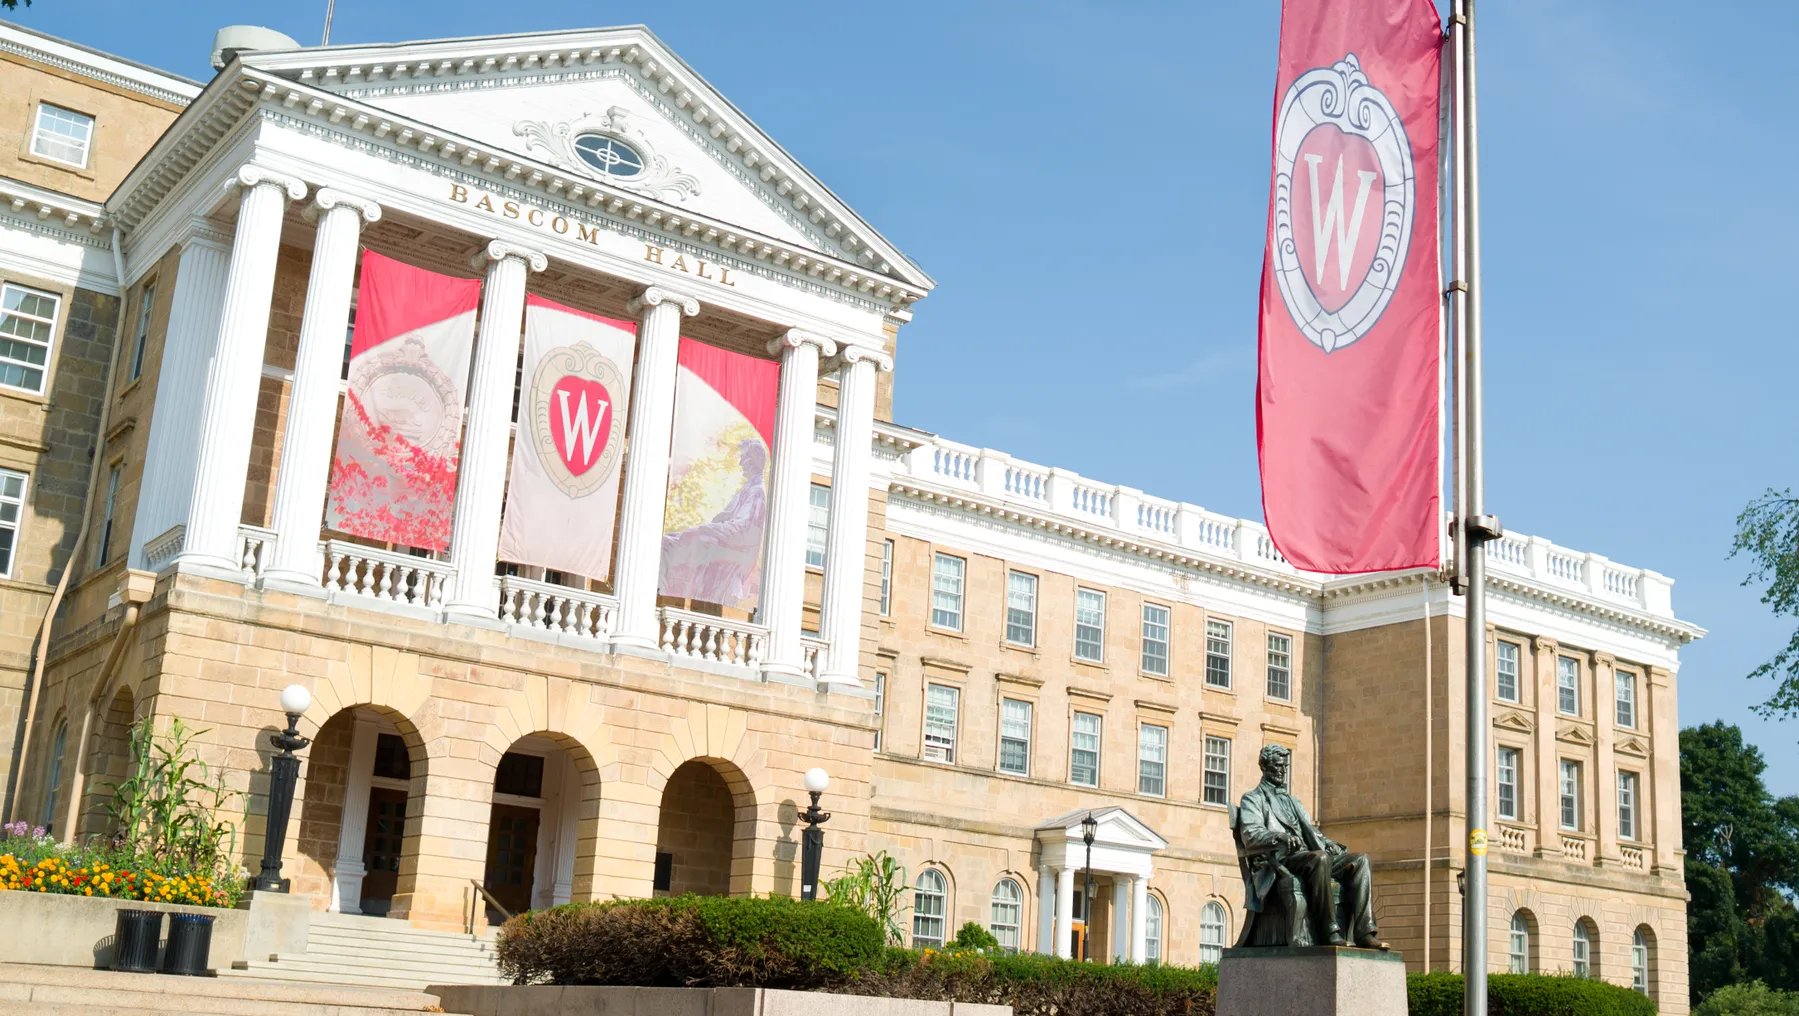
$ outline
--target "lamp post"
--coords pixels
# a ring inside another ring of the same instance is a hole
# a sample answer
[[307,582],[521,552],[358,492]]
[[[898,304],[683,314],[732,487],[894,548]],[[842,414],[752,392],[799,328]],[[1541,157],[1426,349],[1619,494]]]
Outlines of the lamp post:
[[801,900],[813,900],[817,899],[817,886],[822,859],[823,837],[822,824],[830,819],[830,813],[819,809],[820,796],[829,787],[829,776],[823,768],[813,767],[804,774],[804,785],[810,796],[809,808],[799,816],[807,825],[802,835],[801,884]]
[[294,684],[286,687],[280,695],[280,705],[287,718],[287,730],[272,736],[272,744],[281,751],[270,760],[271,777],[264,852],[261,862],[261,870],[254,882],[254,889],[265,892],[288,893],[291,881],[281,877],[282,851],[298,775],[299,759],[293,752],[309,745],[311,741],[298,733],[297,727],[300,717],[311,705],[311,695],[304,686]]
[[1082,838],[1086,848],[1085,880],[1083,898],[1083,909],[1082,960],[1089,960],[1091,952],[1091,912],[1093,905],[1094,888],[1091,869],[1092,849],[1098,824],[1093,814],[1090,810],[1082,822]]

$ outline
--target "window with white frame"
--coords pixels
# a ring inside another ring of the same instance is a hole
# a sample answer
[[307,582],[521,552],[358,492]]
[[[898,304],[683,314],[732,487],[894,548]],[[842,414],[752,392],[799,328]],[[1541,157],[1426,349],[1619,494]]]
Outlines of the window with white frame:
[[91,145],[94,121],[92,116],[40,101],[38,106],[31,148],[31,154],[78,167],[86,167]]
[[1159,676],[1167,676],[1169,672],[1170,648],[1170,611],[1167,607],[1151,603],[1144,603],[1142,611],[1142,635],[1141,668],[1144,673]]
[[1615,672],[1616,700],[1616,723],[1618,727],[1632,728],[1636,727],[1636,675],[1633,671],[1620,670]]
[[1168,742],[1168,727],[1145,723],[1139,726],[1139,783],[1138,792],[1143,795],[1160,797],[1166,794]]
[[60,302],[58,296],[10,284],[0,285],[0,384],[40,394],[44,391],[46,374]]
[[1502,746],[1497,749],[1496,783],[1497,789],[1497,812],[1500,819],[1517,820],[1519,816],[1519,773],[1520,751],[1515,748]]
[[874,683],[874,724],[875,728],[873,750],[877,752],[881,751],[884,732],[884,710],[887,678],[887,674],[876,672]]
[[1229,805],[1231,740],[1219,737],[1206,736],[1204,740],[1204,766],[1203,801],[1208,804]]
[[145,283],[141,292],[139,310],[129,376],[132,381],[141,377],[154,304],[156,286],[154,280]]
[[1106,596],[1103,592],[1082,588],[1077,590],[1075,618],[1075,657],[1082,660],[1098,662],[1103,661],[1103,652]]
[[1518,644],[1500,639],[1496,644],[1496,658],[1497,664],[1495,672],[1496,694],[1500,700],[1511,702],[1519,702],[1519,676],[1520,648]]
[[1031,702],[1017,699],[1003,698],[1001,704],[1001,723],[998,768],[1003,772],[1024,775],[1029,775],[1031,747],[1033,706]]
[[1618,819],[1618,835],[1620,839],[1634,840],[1638,838],[1637,819],[1639,778],[1635,772],[1618,771],[1617,801]]
[[27,481],[27,474],[0,468],[0,577],[12,577],[21,527],[22,511]]
[[1522,911],[1518,911],[1511,917],[1509,939],[1509,972],[1515,974],[1529,974],[1530,931],[1528,918]]
[[1035,575],[1016,571],[1008,571],[1007,583],[1006,642],[1022,646],[1034,646],[1038,580]]
[[105,565],[109,558],[111,540],[113,532],[119,487],[121,482],[123,467],[121,463],[112,466],[109,472],[100,533],[96,549],[95,562],[97,567]]
[[1644,928],[1640,927],[1633,933],[1632,950],[1632,977],[1634,990],[1645,995],[1649,995],[1649,943]]
[[1102,730],[1102,716],[1093,713],[1075,712],[1073,716],[1070,761],[1070,782],[1081,786],[1096,787],[1098,783]]
[[883,552],[881,570],[879,604],[879,615],[888,616],[891,612],[892,579],[895,544],[893,540],[883,540]]
[[1587,978],[1592,975],[1591,962],[1591,935],[1584,920],[1580,920],[1574,925],[1572,939],[1573,975],[1579,978]]
[[1205,682],[1208,686],[1226,689],[1231,688],[1231,660],[1232,622],[1208,619],[1206,625],[1206,659]]
[[1574,657],[1558,656],[1557,665],[1558,707],[1561,714],[1577,716],[1580,714],[1579,676],[1579,662]]
[[1161,960],[1164,917],[1163,904],[1159,897],[1152,894],[1145,897],[1146,904],[1144,925],[1145,929],[1145,940],[1144,959],[1146,963],[1157,963]]
[[943,875],[935,869],[927,868],[921,871],[915,883],[913,910],[913,944],[915,948],[942,948],[944,944],[947,894],[947,882]]
[[62,783],[68,726],[66,718],[59,723],[53,736],[46,782],[47,789],[40,824],[47,830],[53,830],[57,814],[57,809]]
[[1560,761],[1560,827],[1566,830],[1578,830],[1580,826],[1581,763],[1565,759]]
[[1201,910],[1199,962],[1203,963],[1218,964],[1221,960],[1227,936],[1227,917],[1224,907],[1216,901],[1208,901]]
[[958,631],[962,630],[963,616],[963,598],[966,563],[964,559],[937,552],[934,559],[931,622],[933,626]]
[[825,567],[830,511],[830,487],[814,483],[810,485],[808,524],[806,550],[806,567],[821,569]]
[[1009,877],[1000,879],[995,886],[991,900],[989,929],[998,943],[1000,949],[1008,953],[1018,953],[1020,946],[1020,935],[1023,907],[1023,891],[1019,883]]
[[1288,635],[1270,632],[1267,637],[1267,698],[1286,701],[1292,698],[1291,679],[1291,655],[1292,639]]
[[953,763],[956,759],[956,742],[959,713],[959,688],[932,683],[927,685],[924,745],[924,758]]

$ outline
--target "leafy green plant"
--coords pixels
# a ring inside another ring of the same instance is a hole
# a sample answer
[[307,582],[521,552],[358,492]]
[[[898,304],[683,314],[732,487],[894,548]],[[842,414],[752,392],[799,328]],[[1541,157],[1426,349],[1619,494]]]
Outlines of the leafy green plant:
[[[1488,1003],[1490,1016],[1655,1016],[1656,1006],[1649,998],[1631,989],[1599,980],[1560,975],[1523,974],[1495,974],[1488,977]],[[1407,979],[1409,1016],[1459,1016],[1463,1012],[1464,980],[1460,974],[1438,973],[1413,973]]]
[[847,992],[877,996],[1011,1006],[1016,1016],[1211,1016],[1215,1011],[1217,980],[1215,967],[1188,968],[1170,965],[1098,964],[1039,955],[888,949],[879,963],[842,989]]
[[205,873],[228,885],[236,843],[235,826],[220,816],[237,793],[225,788],[222,774],[215,776],[194,749],[194,740],[208,731],[188,729],[178,717],[172,720],[165,735],[157,736],[151,716],[134,723],[129,737],[130,765],[125,779],[101,785],[111,793],[106,806],[116,847],[158,869],[170,867]]
[[1761,981],[1755,981],[1745,984],[1728,985],[1718,989],[1706,997],[1693,1011],[1693,1016],[1799,1016],[1799,992],[1774,991]]
[[905,940],[901,919],[910,906],[906,901],[908,889],[905,869],[884,850],[853,860],[837,878],[821,880],[828,902],[868,915],[884,930],[887,945],[899,945]]
[[957,950],[990,951],[999,949],[998,939],[989,931],[976,922],[971,921],[965,923],[947,944],[947,948]]

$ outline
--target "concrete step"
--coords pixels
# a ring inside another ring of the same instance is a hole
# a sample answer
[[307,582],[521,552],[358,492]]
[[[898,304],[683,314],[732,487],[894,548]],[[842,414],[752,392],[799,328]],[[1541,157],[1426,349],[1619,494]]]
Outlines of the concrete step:
[[92,1016],[156,1013],[202,1016],[399,1016],[435,1010],[438,999],[433,995],[417,991],[276,983],[250,978],[199,978],[0,963],[0,1012],[39,1014],[79,1013]]
[[348,957],[331,955],[322,956],[309,954],[287,957],[268,964],[250,963],[248,972],[287,970],[309,970],[343,975],[342,983],[361,983],[352,978],[362,975],[436,977],[438,983],[490,983],[498,977],[497,966],[464,961],[424,959],[403,960],[381,956]]
[[496,976],[445,970],[429,975],[417,973],[350,971],[328,966],[276,964],[243,970],[221,971],[221,978],[246,978],[283,982],[292,984],[335,985],[353,984],[364,987],[418,991],[433,984],[457,983],[480,984],[506,983]]
[[464,942],[447,943],[396,936],[384,940],[340,937],[315,929],[310,933],[307,954],[331,953],[361,955],[377,952],[386,955],[411,955],[449,957],[494,957],[498,954],[491,944],[483,942]]

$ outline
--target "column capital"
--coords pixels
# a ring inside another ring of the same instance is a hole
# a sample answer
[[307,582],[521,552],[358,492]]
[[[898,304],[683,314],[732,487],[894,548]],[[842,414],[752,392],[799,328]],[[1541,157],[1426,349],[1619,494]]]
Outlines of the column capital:
[[1544,636],[1535,636],[1532,640],[1534,653],[1557,653],[1560,648],[1559,641],[1552,637]]
[[1601,666],[1608,667],[1614,667],[1617,661],[1615,655],[1609,652],[1603,651],[1596,651],[1593,655],[1595,669]]
[[195,245],[210,247],[215,250],[228,253],[232,244],[232,234],[204,216],[194,214],[181,227],[176,236],[175,243],[183,247]]
[[475,270],[485,270],[490,263],[502,261],[509,258],[518,259],[526,265],[529,271],[538,272],[544,271],[548,264],[547,256],[539,251],[498,239],[493,239],[471,257],[470,264]]
[[307,187],[299,178],[270,169],[252,162],[240,166],[226,185],[227,192],[240,189],[248,190],[263,185],[278,186],[292,202],[306,197]]
[[894,368],[893,358],[885,352],[867,347],[844,343],[839,349],[832,361],[824,368],[826,372],[864,361],[872,362],[878,371],[891,372]]
[[632,314],[641,314],[645,309],[655,307],[665,302],[673,303],[679,307],[683,316],[690,317],[697,315],[700,309],[700,302],[696,297],[659,285],[650,285],[628,304],[628,312]]
[[380,220],[382,216],[381,206],[373,200],[329,187],[321,187],[315,192],[313,200],[306,210],[306,216],[310,219],[316,218],[319,213],[338,207],[347,207],[356,210],[364,222],[373,223]]
[[769,342],[766,348],[770,354],[779,355],[789,348],[797,348],[802,345],[810,344],[818,348],[821,357],[829,357],[835,354],[838,348],[836,343],[827,337],[797,328],[788,330],[779,337]]

